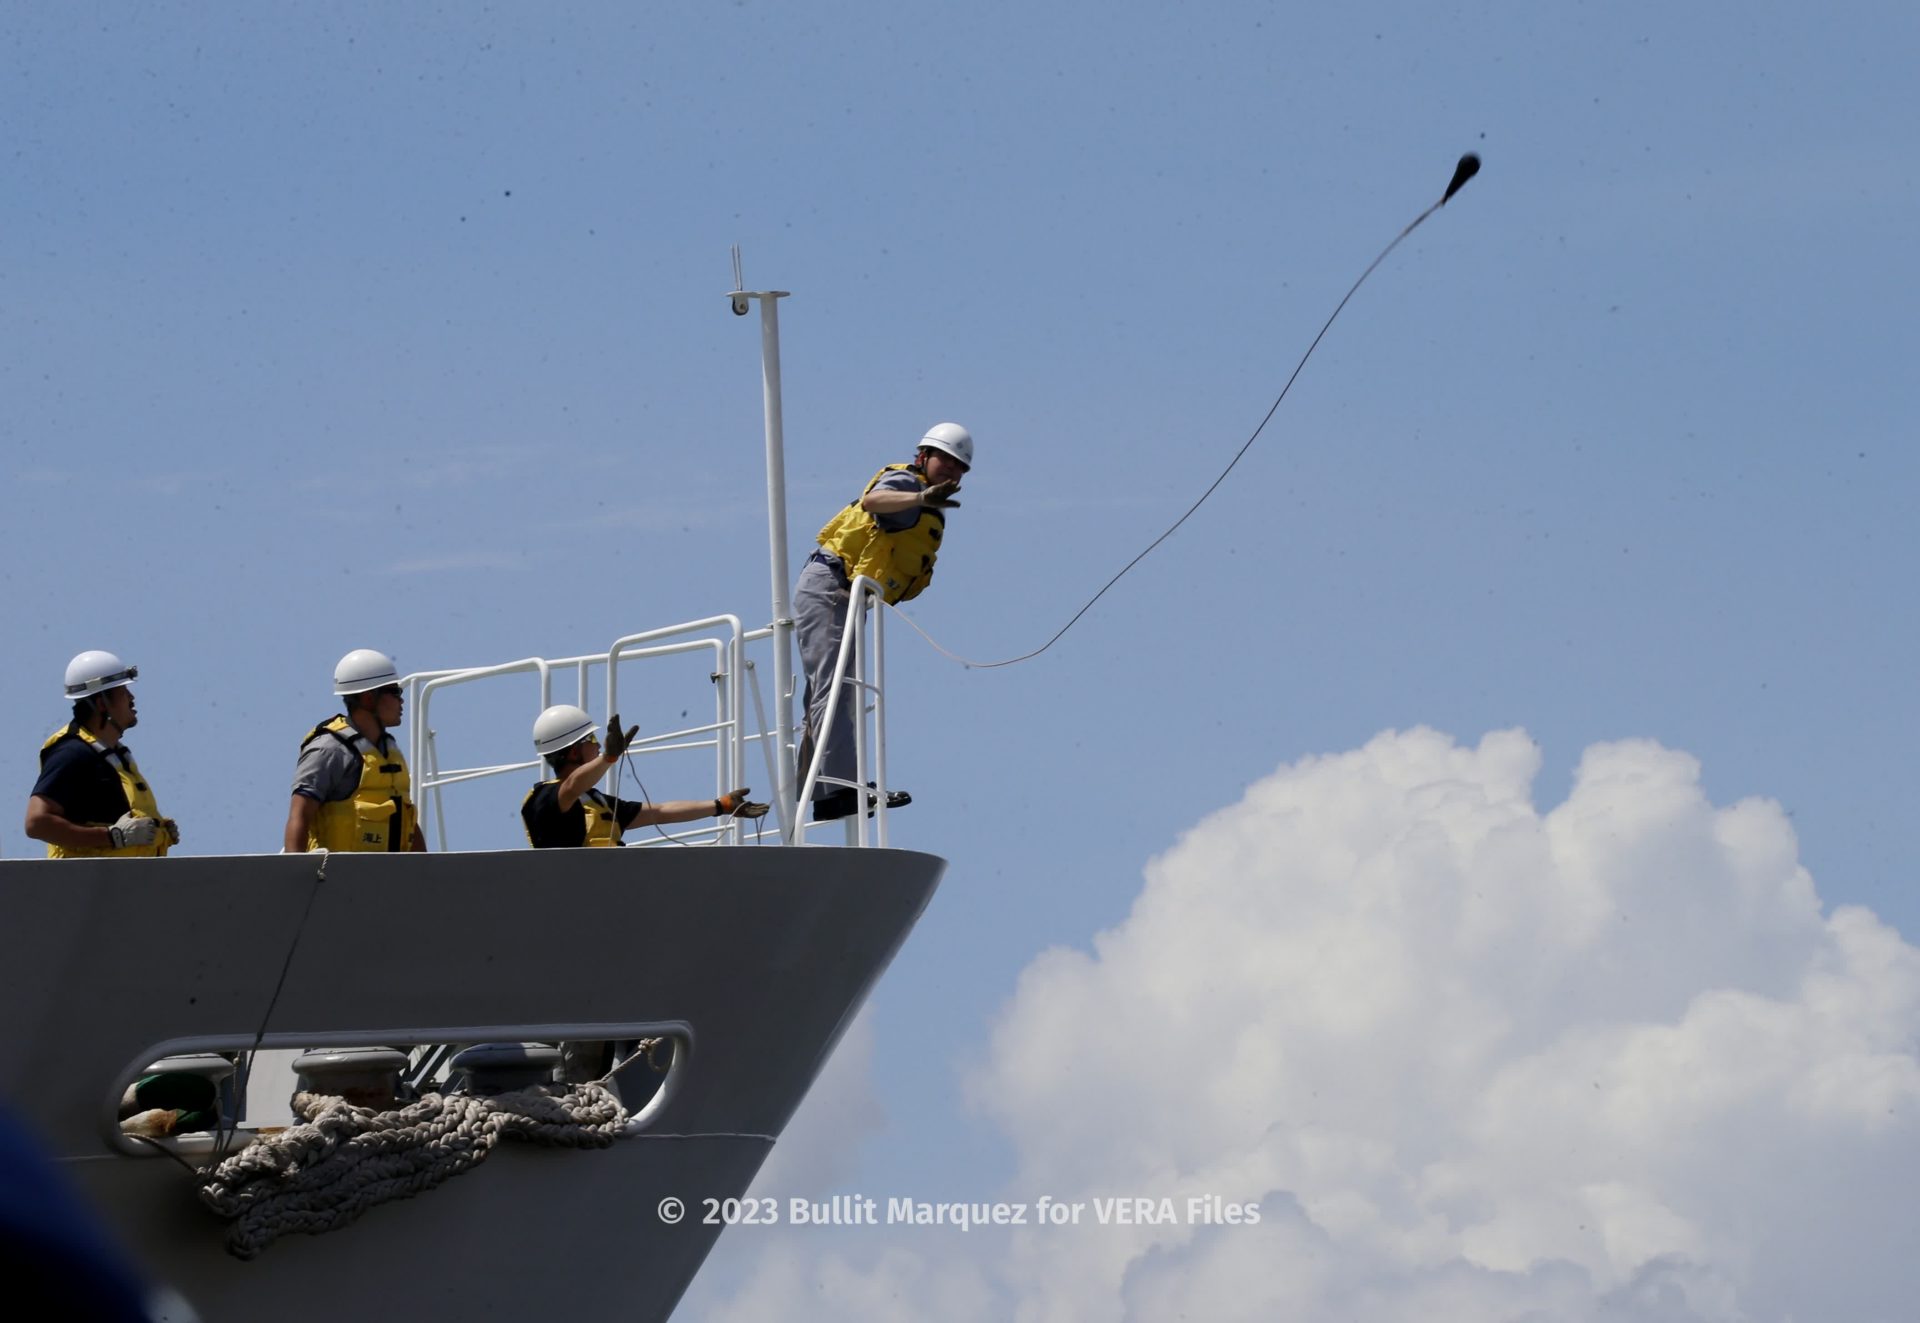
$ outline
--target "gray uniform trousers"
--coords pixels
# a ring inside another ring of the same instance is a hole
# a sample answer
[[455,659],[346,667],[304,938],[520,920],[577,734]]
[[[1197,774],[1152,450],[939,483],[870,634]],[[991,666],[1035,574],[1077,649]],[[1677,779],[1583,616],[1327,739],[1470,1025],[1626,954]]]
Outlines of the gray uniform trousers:
[[[796,641],[806,682],[805,702],[807,730],[811,738],[803,743],[803,754],[824,737],[823,777],[837,777],[851,784],[856,772],[853,720],[862,692],[846,685],[831,729],[820,734],[841,639],[850,604],[850,590],[830,566],[810,559],[797,580],[793,601]],[[815,799],[844,788],[823,783],[816,788]],[[808,769],[803,761],[798,774],[803,779]]]

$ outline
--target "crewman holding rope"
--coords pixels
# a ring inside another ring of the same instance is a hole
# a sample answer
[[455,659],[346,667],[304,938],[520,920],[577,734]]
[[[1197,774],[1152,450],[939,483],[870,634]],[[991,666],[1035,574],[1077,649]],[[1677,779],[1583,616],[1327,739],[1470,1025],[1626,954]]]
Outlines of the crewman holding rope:
[[48,858],[162,856],[181,839],[178,824],[160,814],[152,789],[121,738],[138,720],[131,684],[139,672],[111,652],[92,650],[75,655],[66,668],[64,693],[73,703],[70,721],[47,738],[40,752],[41,771],[31,793],[24,826],[26,836],[46,842]]
[[595,787],[602,777],[615,766],[637,732],[637,727],[621,730],[617,713],[610,721],[603,751],[590,715],[575,705],[555,705],[543,710],[533,725],[534,750],[547,760],[554,776],[535,785],[522,802],[521,814],[528,839],[535,848],[620,846],[623,832],[635,826],[687,822],[710,816],[736,816],[758,820],[768,812],[768,805],[746,800],[751,788],[742,787],[713,800],[682,800],[652,804],[611,797]]
[[355,852],[424,852],[427,847],[410,794],[410,775],[397,741],[386,732],[402,724],[404,693],[393,659],[373,649],[356,649],[342,658],[334,671],[334,694],[344,697],[346,711],[314,727],[302,741],[283,840],[284,852],[295,853],[316,849]]
[[[882,585],[885,601],[892,605],[918,596],[929,584],[944,533],[946,511],[959,506],[952,498],[973,461],[973,441],[966,427],[943,421],[922,437],[912,462],[887,465],[869,481],[860,498],[842,509],[824,528],[797,582],[793,604],[796,641],[806,679],[806,732],[801,745],[799,775],[803,781],[822,733],[841,638],[849,609],[851,580],[864,574]],[[845,818],[857,811],[853,720],[860,696],[852,690],[842,695],[830,729],[825,732],[821,780],[812,799],[815,821]],[[905,792],[890,792],[889,808],[911,802]],[[847,784],[825,784],[826,777]]]

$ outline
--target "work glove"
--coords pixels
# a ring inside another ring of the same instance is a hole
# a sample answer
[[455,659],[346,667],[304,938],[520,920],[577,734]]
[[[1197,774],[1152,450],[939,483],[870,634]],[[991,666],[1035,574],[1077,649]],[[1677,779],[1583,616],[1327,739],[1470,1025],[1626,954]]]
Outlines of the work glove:
[[139,817],[129,812],[108,828],[112,847],[117,849],[132,845],[146,845],[154,842],[159,826],[158,820],[147,817]]
[[619,714],[611,714],[608,724],[606,740],[603,749],[604,756],[610,761],[617,761],[631,744],[637,734],[637,725],[621,730]]
[[716,816],[730,815],[751,819],[763,818],[769,811],[769,804],[749,802],[746,797],[750,792],[750,787],[742,787],[716,799]]
[[959,508],[960,503],[950,498],[959,490],[959,484],[957,480],[950,479],[930,484],[921,492],[921,506],[942,509]]
[[179,827],[176,821],[170,818],[160,819],[161,828],[168,837],[172,846],[178,846],[181,841],[181,835]]

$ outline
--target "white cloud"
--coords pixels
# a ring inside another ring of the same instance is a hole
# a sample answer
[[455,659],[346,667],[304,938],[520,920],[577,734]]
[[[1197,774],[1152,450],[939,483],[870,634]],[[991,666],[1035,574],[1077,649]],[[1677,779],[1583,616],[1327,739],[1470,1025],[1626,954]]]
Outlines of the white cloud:
[[1258,1225],[1031,1228],[1002,1235],[841,1238],[818,1260],[777,1239],[733,1306],[786,1294],[781,1317],[884,1318],[887,1292],[940,1290],[986,1304],[965,1316],[1052,1320],[1258,1319],[1703,1321],[1907,1318],[1920,1280],[1909,1242],[1920,1160],[1920,953],[1862,908],[1823,912],[1783,811],[1766,800],[1716,807],[1705,798],[1694,759],[1643,740],[1589,748],[1567,801],[1543,815],[1530,799],[1540,755],[1522,732],[1495,732],[1470,749],[1428,729],[1383,734],[1359,750],[1282,767],[1152,862],[1130,916],[1083,951],[1055,949],[1033,959],[992,1030],[990,1059],[970,1084],[973,1103],[1005,1132],[1018,1157],[1008,1199],[1215,1195],[1261,1205]]
[[[978,1323],[1003,1316],[1004,1304],[977,1266],[960,1255],[926,1255],[894,1245],[879,1246],[876,1253],[852,1261],[839,1253],[811,1253],[819,1239],[770,1233],[762,1245],[751,1280],[738,1292],[702,1315],[711,1323],[766,1323],[770,1320],[829,1319],[844,1323],[891,1323],[909,1319],[921,1323]],[[744,1229],[735,1228],[728,1236],[740,1236]]]

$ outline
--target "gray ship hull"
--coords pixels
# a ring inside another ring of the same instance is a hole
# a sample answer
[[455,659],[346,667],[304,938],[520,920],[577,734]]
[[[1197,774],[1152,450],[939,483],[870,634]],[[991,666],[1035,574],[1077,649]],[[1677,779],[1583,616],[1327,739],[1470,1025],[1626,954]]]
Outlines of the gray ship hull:
[[[0,892],[8,917],[0,947],[12,984],[10,1027],[0,1043],[0,1086],[154,1280],[178,1289],[205,1320],[418,1316],[521,1320],[537,1308],[591,1309],[622,1320],[666,1319],[723,1228],[704,1202],[741,1196],[855,1013],[927,904],[946,865],[934,856],[895,850],[717,848],[332,857],[296,856],[0,863]],[[200,1206],[182,1166],[118,1137],[118,1094],[152,1060],[175,1051],[246,1048],[266,1017],[269,1047],[674,1035],[680,1047],[666,1085],[610,1150],[545,1150],[505,1144],[478,1168],[414,1199],[381,1205],[341,1231],[282,1239],[249,1263],[224,1252],[224,1225]],[[668,1196],[684,1201],[685,1219],[669,1225],[657,1210]]]

